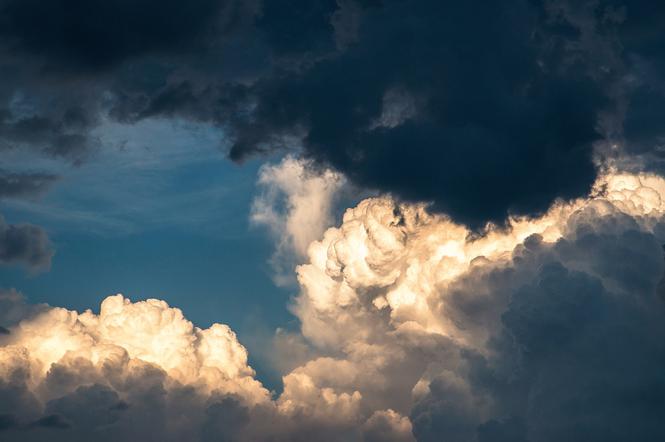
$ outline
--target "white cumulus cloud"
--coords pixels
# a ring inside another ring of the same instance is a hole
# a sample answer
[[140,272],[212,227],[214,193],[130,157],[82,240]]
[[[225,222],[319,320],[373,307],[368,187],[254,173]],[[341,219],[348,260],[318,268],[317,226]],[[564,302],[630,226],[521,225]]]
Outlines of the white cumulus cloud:
[[280,247],[307,252],[296,272],[300,288],[292,310],[301,323],[301,337],[277,333],[283,353],[298,355],[285,371],[283,392],[273,395],[260,384],[247,362],[247,352],[227,326],[216,324],[205,330],[196,327],[178,310],[157,299],[133,303],[119,294],[105,299],[98,314],[25,304],[15,291],[0,296],[0,323],[7,333],[0,333],[0,434],[8,440],[170,440],[307,441],[313,437],[323,441],[464,441],[657,440],[665,436],[663,421],[665,382],[665,293],[663,244],[665,240],[665,180],[654,175],[609,173],[599,179],[590,197],[555,204],[539,218],[512,218],[505,227],[490,226],[482,233],[474,232],[442,215],[430,213],[425,205],[399,203],[387,197],[370,198],[347,210],[340,225],[321,231],[330,220],[325,215],[310,223],[306,215],[316,208],[329,208],[327,180],[313,177],[316,198],[302,187],[302,176],[294,188],[286,186],[303,166],[288,158],[282,165],[264,171],[267,183],[283,183],[274,190],[289,195],[284,212],[272,212],[273,197],[264,194],[265,207],[254,212],[267,223],[276,220]]

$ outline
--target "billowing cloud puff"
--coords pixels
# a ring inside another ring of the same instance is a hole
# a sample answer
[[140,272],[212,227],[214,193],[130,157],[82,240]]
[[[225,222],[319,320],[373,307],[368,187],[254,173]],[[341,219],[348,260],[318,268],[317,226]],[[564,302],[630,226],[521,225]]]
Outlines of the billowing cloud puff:
[[276,243],[276,250],[270,262],[275,272],[275,282],[281,285],[292,279],[295,264],[305,258],[307,249],[310,243],[321,237],[325,229],[333,224],[332,210],[335,196],[346,183],[342,175],[329,170],[314,171],[306,161],[287,156],[278,164],[261,166],[258,183],[263,192],[253,200],[250,218],[252,224],[268,228]]
[[172,379],[185,385],[201,386],[209,391],[214,390],[238,394],[253,403],[266,399],[267,393],[252,377],[254,373],[247,365],[247,352],[238,342],[233,332],[225,325],[216,324],[205,330],[200,330],[184,318],[180,310],[171,308],[163,301],[151,299],[143,302],[133,303],[119,295],[105,298],[98,316],[89,311],[80,314],[60,308],[55,308],[21,323],[13,329],[9,344],[20,345],[28,350],[36,377],[46,376],[53,365],[63,361],[81,358],[92,362],[94,366],[103,366],[108,363],[124,361],[131,363],[138,360],[159,367]]
[[[227,326],[216,324],[205,330],[200,329],[184,318],[180,310],[169,307],[165,302],[153,299],[134,303],[120,295],[105,298],[97,315],[89,311],[81,313],[60,308],[41,307],[16,324],[8,326],[8,334],[3,335],[0,350],[0,394],[3,398],[0,412],[7,422],[15,423],[7,431],[14,431],[19,439],[36,427],[71,428],[78,437],[106,428],[104,432],[111,440],[127,431],[133,441],[142,433],[160,435],[156,440],[179,440],[182,431],[189,432],[195,424],[190,419],[204,419],[206,410],[218,405],[242,410],[246,407],[257,407],[270,401],[270,394],[254,377],[254,372],[247,364],[247,352]],[[3,299],[21,308],[21,300],[14,291]],[[142,421],[153,416],[157,421],[147,423]]]
[[297,268],[302,290],[293,309],[301,321],[303,335],[318,348],[336,357],[336,368],[322,369],[329,361],[322,357],[296,370],[297,375],[336,394],[360,394],[359,413],[371,413],[371,409],[392,409],[411,416],[415,436],[420,440],[644,440],[665,434],[665,428],[656,416],[663,411],[665,376],[658,371],[665,357],[665,307],[659,284],[665,267],[661,245],[665,242],[665,180],[651,175],[608,174],[598,180],[591,197],[554,205],[542,218],[512,218],[506,228],[489,225],[481,236],[445,217],[429,214],[425,206],[398,204],[387,198],[368,199],[346,212],[341,227],[329,229],[322,239],[309,247],[310,262]]
[[665,437],[665,373],[665,263],[662,246],[665,241],[665,180],[654,175],[603,174],[588,198],[554,204],[541,218],[512,218],[506,227],[490,225],[478,234],[444,216],[430,214],[425,206],[398,203],[386,197],[366,199],[346,212],[342,223],[308,246],[308,261],[296,270],[301,289],[291,308],[302,323],[302,338],[281,339],[282,351],[292,343],[306,360],[283,375],[283,392],[272,396],[255,378],[244,349],[228,327],[216,324],[204,331],[192,325],[179,311],[156,299],[133,303],[119,295],[105,299],[98,314],[47,307],[23,308],[15,291],[0,299],[15,306],[2,324],[8,332],[0,334],[0,430],[11,440],[45,439],[88,440],[91,436],[113,440],[299,440],[362,441],[583,441],[659,440]]

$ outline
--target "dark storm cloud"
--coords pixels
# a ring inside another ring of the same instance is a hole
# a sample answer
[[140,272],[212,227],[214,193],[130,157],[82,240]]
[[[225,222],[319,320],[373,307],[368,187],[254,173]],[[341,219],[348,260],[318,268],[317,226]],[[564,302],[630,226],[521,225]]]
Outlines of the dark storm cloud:
[[4,198],[33,197],[41,195],[47,191],[50,187],[58,178],[56,175],[45,173],[13,173],[0,170],[0,199]]
[[43,228],[29,224],[8,224],[0,215],[0,265],[12,265],[17,264],[22,265],[32,270],[41,270],[50,268],[51,259],[54,254],[54,250],[46,232]]
[[0,4],[0,34],[10,52],[22,52],[44,57],[57,68],[74,69],[102,69],[126,59],[150,53],[177,53],[181,51],[191,50],[193,46],[205,46],[217,38],[217,34],[226,32],[241,20],[247,11],[253,9],[252,2],[205,0],[186,2],[176,0],[106,1],[58,0],[45,3],[38,0],[3,0]]
[[84,110],[79,108],[69,108],[58,114],[21,115],[6,109],[0,109],[0,151],[5,150],[24,147],[35,148],[51,156],[65,159],[76,164],[82,162],[94,146],[95,140],[87,133],[93,126],[93,122],[88,120]]
[[665,6],[660,2],[637,1],[623,7],[617,4],[614,5],[621,13],[618,34],[624,48],[624,56],[632,68],[629,73],[631,84],[627,97],[627,106],[624,124],[625,145],[630,153],[647,153],[652,155],[659,161],[659,172],[665,170],[662,165],[665,152],[665,49],[662,43],[665,39],[665,28],[662,24],[665,20]]
[[663,151],[665,145],[665,81],[665,51],[662,44],[665,34],[662,24],[665,19],[665,8],[662,3],[639,0],[627,2],[612,0],[601,0],[593,2],[573,2],[565,0],[553,0],[545,2],[555,22],[568,24],[580,37],[570,45],[578,55],[590,63],[595,63],[608,74],[604,88],[614,100],[616,109],[606,129],[612,142],[620,148],[619,153],[643,157],[636,167],[661,172],[664,170]]
[[282,65],[272,76],[261,78],[252,89],[255,107],[246,120],[232,124],[235,141],[229,154],[238,161],[250,154],[283,147],[288,137],[300,138],[305,155],[342,171],[358,184],[390,192],[403,199],[431,201],[458,220],[477,225],[487,220],[501,221],[509,212],[531,214],[543,211],[554,198],[585,195],[596,174],[592,159],[595,141],[622,141],[622,152],[661,152],[663,145],[663,67],[661,14],[644,2],[621,4],[617,2],[515,2],[482,6],[443,2],[350,2],[325,3],[290,9],[293,13],[270,15],[268,7],[258,24]]
[[[198,92],[206,90],[220,77],[231,71],[230,79],[242,75],[243,63],[231,61],[225,56],[227,50],[246,60],[253,60],[253,56],[245,54],[250,41],[242,37],[243,26],[259,12],[256,2],[203,0],[193,2],[144,0],[140,1],[93,1],[59,0],[51,2],[0,0],[0,69],[3,73],[3,82],[0,86],[0,149],[32,149],[79,165],[100,146],[99,141],[92,133],[106,115],[121,121],[134,121],[139,118],[168,114],[166,91],[171,88],[172,76],[181,70],[185,72],[183,82],[195,85]],[[208,120],[215,110],[207,108],[187,118]],[[178,114],[187,114],[189,109],[180,109],[181,103],[174,103]],[[227,41],[242,39],[243,47],[236,41],[228,48]]]
[[252,122],[240,130],[230,155],[239,159],[270,144],[275,134],[302,133],[305,154],[340,170],[360,184],[385,190],[410,200],[431,200],[458,220],[473,223],[504,218],[508,210],[525,213],[541,211],[557,196],[570,197],[586,193],[596,174],[591,161],[592,143],[601,137],[595,129],[597,112],[606,105],[602,92],[581,67],[569,62],[549,47],[551,37],[540,31],[538,11],[521,2],[502,5],[445,4],[440,2],[386,2],[378,8],[369,8],[361,18],[356,42],[307,69],[279,74],[257,85],[258,103]]
[[663,85],[662,8],[643,1],[624,3],[615,1],[569,2],[562,0],[483,4],[425,1],[414,4],[397,0],[250,2],[201,0],[189,4],[177,1],[99,2],[64,0],[49,2],[5,0],[0,1],[0,43],[7,80],[0,88],[0,143],[6,147],[27,146],[80,164],[99,145],[91,131],[106,117],[128,123],[152,117],[184,118],[224,127],[229,138],[222,143],[235,161],[275,149],[298,148],[316,164],[335,167],[359,185],[384,191],[406,200],[430,201],[457,219],[477,226],[488,220],[500,221],[509,213],[538,214],[556,197],[569,198],[586,194],[595,177],[594,143],[621,144],[620,153],[662,156],[665,91]]

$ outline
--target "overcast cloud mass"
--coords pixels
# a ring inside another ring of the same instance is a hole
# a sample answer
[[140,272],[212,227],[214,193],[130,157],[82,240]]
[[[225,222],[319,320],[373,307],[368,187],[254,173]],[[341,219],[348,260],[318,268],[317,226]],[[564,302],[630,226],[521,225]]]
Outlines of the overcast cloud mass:
[[[283,300],[293,319],[283,327],[244,334],[222,323],[199,325],[165,301],[127,293],[109,296],[86,311],[31,302],[31,294],[0,280],[0,439],[10,441],[450,441],[454,442],[665,441],[665,106],[665,4],[638,0],[521,0],[510,2],[367,0],[192,0],[0,0],[0,212],[0,266],[37,278],[59,262],[53,226],[15,215],[46,213],[55,206],[40,203],[60,186],[76,186],[76,177],[101,158],[86,176],[103,180],[73,198],[72,207],[89,207],[89,212],[53,214],[87,231],[103,224],[105,235],[165,234],[165,217],[196,233],[224,218],[244,219],[252,235],[267,235],[274,249],[268,263],[256,262],[238,277],[249,286],[261,271],[293,296]],[[261,160],[252,197],[245,186],[217,191],[198,175],[211,160],[206,150],[154,137],[153,132],[181,124],[189,128],[184,144],[215,138],[220,155],[239,166]],[[143,155],[132,140],[111,144],[122,130],[165,157]],[[272,386],[254,362],[267,365],[282,382]],[[241,261],[251,247],[238,239],[232,256]],[[98,208],[110,201],[125,211],[121,216]],[[188,264],[176,253],[171,258],[188,278]],[[250,200],[246,212],[238,213],[242,196]],[[171,186],[163,184],[166,169],[175,177]],[[209,210],[200,214],[194,200],[207,204]],[[243,286],[233,296],[244,302]],[[96,278],[81,271],[81,282]]]

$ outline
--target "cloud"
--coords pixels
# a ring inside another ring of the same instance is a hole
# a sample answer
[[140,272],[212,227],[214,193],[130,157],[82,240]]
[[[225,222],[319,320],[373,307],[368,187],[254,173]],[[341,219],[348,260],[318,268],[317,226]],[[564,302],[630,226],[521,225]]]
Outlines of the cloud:
[[[542,218],[512,218],[507,228],[492,227],[479,236],[444,217],[428,213],[423,206],[400,204],[386,198],[368,199],[346,212],[342,226],[330,229],[309,248],[310,262],[297,268],[302,291],[296,299],[294,311],[301,321],[303,335],[323,355],[288,374],[302,379],[297,385],[315,385],[331,394],[359,394],[355,412],[367,415],[378,409],[391,409],[409,417],[417,440],[624,440],[632,437],[642,441],[665,433],[665,428],[659,423],[665,379],[657,369],[665,355],[663,347],[663,298],[659,292],[665,268],[662,248],[665,182],[657,176],[616,174],[599,178],[592,197],[554,205]],[[285,393],[297,388],[285,382]]]
[[13,326],[22,320],[27,319],[42,311],[47,306],[41,305],[36,305],[28,303],[25,299],[22,294],[14,289],[6,289],[0,288],[0,325],[4,326],[8,333],[9,333],[8,327]]
[[32,197],[39,196],[47,191],[50,187],[58,178],[56,175],[45,173],[13,173],[0,170],[0,198]]
[[[664,302],[665,181],[644,171],[663,172],[663,8],[644,1],[518,2],[483,6],[427,1],[414,5],[396,1],[228,2],[203,1],[185,7],[180,2],[82,3],[0,0],[0,150],[27,149],[80,165],[102,143],[93,131],[107,119],[130,124],[149,118],[185,119],[223,128],[223,147],[235,161],[277,150],[296,150],[302,155],[262,169],[252,220],[269,228],[278,242],[273,262],[279,277],[295,264],[300,291],[291,306],[301,325],[301,335],[281,334],[284,391],[273,396],[256,379],[246,351],[229,328],[219,324],[201,330],[161,300],[132,303],[121,295],[105,299],[98,314],[27,304],[15,291],[0,292],[0,430],[6,440],[310,440],[314,433],[320,440],[594,441],[664,439]],[[9,224],[0,218],[0,263],[46,269],[54,253],[44,229],[28,224]],[[2,170],[0,197],[32,197],[46,190],[55,176]],[[383,192],[348,209],[340,225],[329,229],[333,199],[345,181]]]
[[[94,125],[94,121],[90,121],[90,115],[85,115],[88,111],[78,107],[68,107],[64,109],[53,109],[41,108],[32,104],[37,108],[26,113],[19,109],[5,109],[0,112],[0,149],[4,150],[15,149],[35,149],[49,156],[65,159],[74,164],[80,164],[96,146],[96,141],[88,132]],[[12,101],[20,99],[20,95],[12,97]]]
[[56,414],[51,414],[39,419],[32,424],[34,426],[38,426],[50,428],[58,428],[63,429],[70,428],[71,425],[60,416]]
[[[313,431],[329,430],[322,440],[340,440],[344,434],[351,440],[363,440],[363,434],[373,435],[373,441],[382,434],[391,434],[390,440],[410,440],[408,419],[390,410],[377,414],[364,425],[362,417],[351,414],[358,395],[325,394],[325,406],[315,386],[300,385],[276,401],[254,376],[254,371],[247,365],[247,352],[227,326],[215,323],[209,329],[200,329],[184,318],[181,311],[155,299],[133,303],[119,294],[104,299],[97,315],[89,311],[79,313],[61,308],[42,306],[24,315],[20,322],[11,321],[9,328],[12,333],[0,336],[0,427],[4,440],[88,440],[92,437],[103,440],[159,438],[166,440],[307,440]],[[9,308],[24,309],[26,305],[21,296],[14,291],[3,298]],[[315,411],[301,407],[305,399],[321,408]]]
[[386,197],[370,198],[347,210],[340,226],[330,228],[308,248],[308,262],[296,268],[301,289],[292,308],[301,323],[301,336],[285,336],[283,347],[295,346],[298,361],[284,366],[283,391],[278,395],[266,391],[247,363],[248,354],[229,327],[218,324],[201,330],[164,302],[154,299],[133,303],[119,294],[103,300],[99,314],[26,304],[16,291],[3,292],[0,321],[10,333],[0,335],[0,419],[6,440],[56,439],[78,440],[158,437],[162,440],[207,440],[213,434],[229,440],[308,440],[315,432],[323,440],[379,441],[448,440],[468,441],[649,440],[665,436],[661,420],[665,379],[660,368],[665,360],[664,298],[665,180],[655,175],[603,174],[589,197],[555,204],[541,218],[512,218],[507,226],[491,226],[479,234],[419,205],[400,203]]
[[610,161],[632,171],[661,169],[663,87],[660,10],[645,2],[592,1],[579,3],[556,0],[491,5],[483,8],[429,0],[414,7],[395,1],[314,1],[307,4],[202,0],[185,8],[178,1],[77,4],[6,0],[0,2],[0,49],[5,80],[0,88],[0,146],[5,149],[32,149],[79,165],[104,144],[94,132],[104,120],[131,123],[150,118],[184,119],[224,129],[221,146],[237,162],[254,154],[285,150],[298,151],[315,170],[333,169],[358,186],[391,194],[401,201],[434,202],[433,209],[479,229],[488,220],[501,222],[510,214],[542,215],[556,198],[572,199],[586,195],[595,181],[599,163]]
[[599,121],[607,137],[608,144],[601,154],[632,170],[663,171],[662,152],[665,139],[662,116],[665,104],[665,85],[661,79],[665,72],[664,53],[658,42],[665,36],[662,27],[657,25],[665,16],[665,9],[660,5],[654,7],[645,1],[623,2],[613,0],[592,2],[572,2],[564,0],[542,2],[551,17],[550,24],[555,27],[565,26],[569,28],[569,37],[563,36],[562,41],[574,57],[584,60],[590,65],[596,65],[603,73],[604,88],[613,101],[613,111],[604,113]]
[[[102,434],[105,441],[125,437],[133,439],[151,435],[169,440],[189,439],[193,432],[202,428],[206,414],[222,406],[227,412],[270,404],[270,395],[254,377],[254,372],[247,364],[247,352],[227,326],[216,324],[204,330],[195,327],[183,317],[180,310],[171,308],[163,301],[151,300],[133,303],[118,294],[103,301],[98,315],[88,311],[80,313],[60,308],[46,307],[10,327],[11,334],[4,336],[0,350],[0,395],[12,398],[18,405],[3,401],[1,413],[7,414],[21,427],[8,435],[9,440],[50,435],[47,431],[59,431],[64,440],[86,440],[94,434]],[[8,299],[20,307],[21,299],[15,295]]]
[[[24,52],[45,58],[57,67],[67,66],[88,69],[102,69],[130,58],[148,54],[178,52],[207,43],[207,39],[225,33],[247,14],[251,14],[256,7],[252,2],[218,1],[204,0],[186,7],[179,1],[158,2],[151,0],[143,0],[138,2],[111,4],[100,2],[84,4],[72,4],[61,0],[48,5],[33,1],[3,0],[0,18],[3,24],[1,35],[9,49],[14,52]],[[124,26],[117,26],[120,21],[126,22]]]
[[[98,2],[85,4],[57,1],[48,5],[33,1],[1,0],[0,8],[0,52],[2,56],[3,84],[0,88],[0,149],[29,149],[76,164],[81,164],[103,145],[93,131],[110,115],[121,121],[158,115],[166,115],[172,110],[181,115],[188,113],[186,94],[168,94],[172,84],[181,84],[176,73],[181,68],[187,72],[203,71],[203,75],[188,75],[181,83],[192,87],[197,96],[211,87],[212,79],[227,70],[231,63],[225,60],[223,69],[219,67],[219,54],[226,51],[228,40],[239,35],[242,29],[259,11],[255,2],[217,1],[205,0],[186,7],[179,1],[159,2],[145,0],[129,4]],[[203,61],[204,69],[196,69],[193,65]],[[152,71],[154,75],[145,76],[145,69]],[[133,73],[138,65],[141,74]],[[208,112],[206,121],[212,120]]]
[[408,418],[400,415],[392,410],[388,409],[375,412],[363,425],[364,429],[364,437],[367,442],[379,441],[384,442],[394,441],[401,442],[413,441],[412,428],[411,423]]
[[275,281],[281,285],[292,279],[295,264],[305,258],[308,245],[321,236],[325,229],[333,223],[333,209],[334,199],[345,183],[345,179],[340,175],[330,170],[312,171],[305,161],[288,156],[276,165],[263,165],[259,172],[258,184],[262,191],[253,201],[250,217],[251,224],[267,228],[276,241],[276,249],[271,259],[271,264],[276,274]]
[[[549,46],[550,38],[539,19],[540,9],[524,2],[480,8],[432,2],[421,3],[415,8],[399,2],[383,2],[378,5],[362,6],[355,41],[337,52],[331,50],[309,69],[295,69],[257,83],[255,90],[257,105],[251,121],[245,126],[237,126],[237,139],[231,151],[232,158],[240,158],[271,144],[271,137],[293,133],[293,127],[301,134],[305,155],[340,171],[360,185],[380,189],[407,200],[436,202],[436,207],[460,221],[480,225],[489,220],[501,221],[509,213],[539,213],[557,197],[570,198],[586,194],[595,178],[591,145],[603,136],[595,130],[597,115],[607,104],[601,85]],[[412,29],[407,23],[419,23]],[[548,181],[537,178],[546,174]]]
[[[51,260],[54,254],[53,246],[45,230],[41,227],[30,224],[8,224],[0,213],[0,265],[9,265],[20,264],[33,271],[40,271],[50,268]],[[59,177],[48,173],[10,172],[0,169],[0,200],[10,198],[35,198],[40,196],[48,190]]]
[[50,267],[51,259],[54,254],[54,250],[46,232],[43,228],[29,224],[8,224],[0,215],[0,265],[7,265],[20,264],[32,270],[42,270]]

